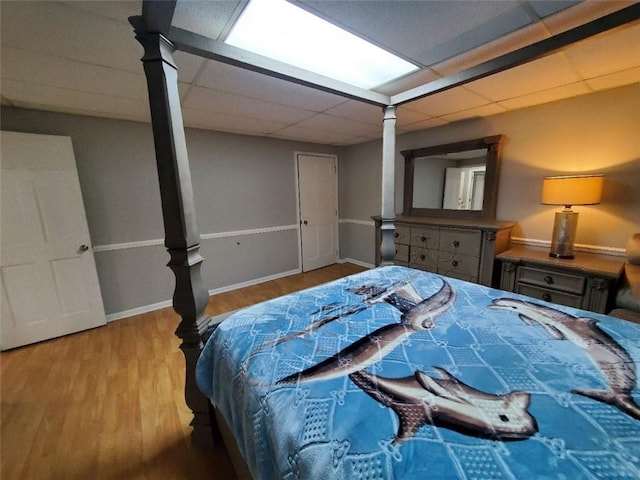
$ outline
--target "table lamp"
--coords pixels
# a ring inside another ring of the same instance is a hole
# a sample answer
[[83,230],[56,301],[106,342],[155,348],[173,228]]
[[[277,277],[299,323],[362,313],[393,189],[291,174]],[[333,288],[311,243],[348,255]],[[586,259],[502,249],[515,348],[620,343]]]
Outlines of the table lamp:
[[591,175],[556,176],[544,178],[543,183],[541,203],[547,205],[565,205],[563,210],[555,213],[555,219],[549,256],[566,259],[574,258],[574,244],[576,233],[578,213],[570,209],[574,205],[592,205],[599,204],[602,196],[603,180],[603,174]]

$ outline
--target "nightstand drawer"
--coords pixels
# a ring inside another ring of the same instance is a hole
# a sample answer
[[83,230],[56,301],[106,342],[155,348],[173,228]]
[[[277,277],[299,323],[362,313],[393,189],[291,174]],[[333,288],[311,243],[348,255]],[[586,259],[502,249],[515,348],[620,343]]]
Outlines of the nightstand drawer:
[[437,273],[447,276],[464,279],[465,280],[476,279],[479,266],[479,257],[464,255],[456,255],[452,258],[448,258],[442,259],[442,254],[441,252],[438,264]]
[[401,225],[397,225],[396,230],[394,235],[394,239],[396,244],[400,244],[409,245],[410,243],[410,227]]
[[519,283],[516,289],[516,293],[520,293],[535,298],[563,305],[580,308],[582,301],[582,296],[552,290]]
[[412,246],[409,260],[411,265],[421,269],[425,269],[431,271],[436,272],[438,263],[437,260],[437,251],[424,248],[420,248]]
[[405,262],[405,263],[409,261],[409,247],[408,245],[400,244],[395,244],[396,252],[394,259],[394,262]]
[[439,230],[436,228],[417,228],[411,227],[411,234],[410,245],[415,246],[422,247],[430,249],[437,250],[439,245]]
[[548,249],[517,246],[509,250],[501,253],[496,258],[502,263],[500,288],[509,291],[526,294],[536,298],[600,313],[605,313],[612,303],[614,288],[623,271],[624,261],[613,257],[580,252],[572,259],[558,259],[549,257]]
[[518,269],[517,279],[518,283],[524,283],[556,291],[560,291],[582,296],[584,292],[585,282],[585,277],[571,274],[529,267],[520,266]]
[[453,254],[454,253],[478,257],[480,256],[481,234],[479,231],[470,231],[454,229],[440,229],[439,249],[441,252]]

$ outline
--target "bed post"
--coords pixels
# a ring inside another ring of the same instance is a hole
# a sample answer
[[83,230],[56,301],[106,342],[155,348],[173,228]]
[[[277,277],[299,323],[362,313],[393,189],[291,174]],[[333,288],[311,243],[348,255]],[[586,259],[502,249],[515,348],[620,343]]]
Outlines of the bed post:
[[395,217],[395,142],[396,106],[388,105],[384,109],[382,152],[382,190],[381,239],[380,251],[381,259],[380,265],[391,265],[395,256],[395,248],[394,239],[395,227],[394,223]]
[[[212,426],[215,426],[208,399],[199,390],[195,381],[195,366],[203,345],[203,339],[211,321],[204,311],[208,301],[208,291],[203,287],[200,271],[203,258],[199,253],[200,239],[196,223],[191,177],[177,83],[177,69],[172,57],[174,50],[172,43],[160,33],[152,32],[143,6],[143,17],[130,17],[138,41],[144,46],[143,63],[147,81],[162,206],[166,245],[170,258],[168,265],[174,273],[176,280],[172,306],[182,319],[175,333],[182,341],[180,348],[184,354],[186,365],[185,394],[186,403],[193,413],[192,428],[192,440],[197,444],[209,446],[212,442]],[[157,2],[162,8],[170,2]]]

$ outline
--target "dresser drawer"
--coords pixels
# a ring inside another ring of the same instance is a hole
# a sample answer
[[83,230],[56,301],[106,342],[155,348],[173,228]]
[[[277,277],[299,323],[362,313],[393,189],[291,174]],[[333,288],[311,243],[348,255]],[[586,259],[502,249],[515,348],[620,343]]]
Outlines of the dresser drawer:
[[437,273],[455,278],[470,279],[474,282],[477,278],[479,265],[479,257],[467,255],[460,255],[456,254],[453,258],[442,258],[442,253],[441,251],[438,263]]
[[409,247],[408,245],[400,244],[396,244],[395,246],[396,250],[395,251],[396,253],[394,258],[394,262],[403,262],[407,263],[409,260]]
[[561,291],[578,295],[583,295],[585,283],[585,276],[576,275],[531,267],[520,266],[518,269],[517,278],[518,283],[524,283],[540,287],[551,290]]
[[423,228],[411,227],[411,234],[410,245],[420,247],[436,250],[438,249],[439,241],[439,230],[436,228]]
[[410,253],[409,258],[410,266],[421,269],[436,272],[438,264],[437,259],[437,251],[413,246],[410,249]]
[[411,230],[410,227],[402,225],[397,225],[394,236],[396,245],[397,244],[409,245],[410,243]]
[[478,231],[474,231],[454,229],[441,229],[439,237],[439,250],[444,253],[455,253],[477,257],[480,257],[481,243],[481,233]]
[[580,308],[582,301],[582,296],[571,294],[549,289],[518,283],[516,289],[516,293],[520,293],[535,298],[563,305]]

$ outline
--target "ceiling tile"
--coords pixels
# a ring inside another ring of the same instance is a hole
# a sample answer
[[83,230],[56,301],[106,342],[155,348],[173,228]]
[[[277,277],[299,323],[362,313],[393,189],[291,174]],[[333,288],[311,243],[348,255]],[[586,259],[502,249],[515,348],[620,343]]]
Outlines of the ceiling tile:
[[584,82],[577,82],[569,85],[565,85],[534,93],[504,100],[498,103],[504,107],[511,110],[537,105],[592,92]]
[[586,80],[585,83],[591,88],[595,90],[600,90],[613,88],[638,82],[640,82],[640,67],[630,69],[621,72],[617,72]]
[[451,122],[472,118],[484,117],[506,112],[508,110],[500,105],[494,103],[478,107],[463,111],[445,115],[438,118]]
[[267,120],[231,115],[227,113],[219,113],[196,109],[184,108],[182,110],[184,124],[189,127],[208,129],[252,135],[265,135],[286,127],[287,123],[279,123],[271,120]]
[[467,84],[466,88],[494,101],[499,101],[514,97],[518,97],[539,91],[547,90],[565,84],[574,83],[580,80],[572,66],[562,54],[554,54],[488,77]]
[[569,9],[562,11],[555,15],[550,16],[544,19],[543,23],[552,35],[565,31],[614,12],[629,6],[632,2],[625,0],[607,0],[605,1],[585,1],[581,2]]
[[[397,116],[397,126],[402,126],[412,124],[426,120],[432,118],[432,116],[412,110],[404,105],[398,108],[396,112]],[[413,104],[407,104],[410,106]]]
[[488,104],[490,102],[478,95],[462,87],[449,90],[411,102],[405,105],[407,109],[433,117],[436,117]]
[[570,47],[564,52],[583,78],[591,78],[600,76],[608,73],[621,71],[640,66],[640,24],[619,28],[613,31],[604,33]]
[[307,142],[323,144],[340,144],[351,141],[354,137],[343,133],[326,131],[310,128],[306,128],[295,125],[284,128],[268,136],[275,138],[303,141]]
[[468,2],[419,1],[409,2],[381,1],[372,2],[343,0],[328,1],[320,0],[302,0],[301,3],[338,25],[345,26],[352,32],[406,58],[411,58],[424,65],[428,66],[478,46],[519,28],[531,22],[531,18],[520,2],[507,0],[491,2]]
[[378,125],[374,125],[325,114],[320,113],[297,123],[295,126],[312,129],[316,129],[331,132],[338,132],[350,135],[358,136],[375,135],[379,134],[382,130],[382,122]]
[[178,0],[177,2],[172,24],[174,26],[192,31],[210,38],[216,39],[231,26],[234,19],[238,16],[241,11],[242,4],[247,2],[232,0],[219,1],[203,0]]
[[[189,83],[193,82],[203,65],[207,60],[202,57],[179,51],[177,51],[172,55],[177,68],[179,81]],[[143,68],[141,63],[140,69]]]
[[116,20],[129,26],[128,19],[130,16],[141,15],[142,9],[142,2],[139,0],[111,0],[89,1],[78,0],[74,1],[67,1],[59,2],[71,7],[85,10],[94,14]]
[[59,111],[94,116],[135,120],[149,122],[150,118],[148,102],[141,101],[92,93],[34,84],[21,81],[8,80],[2,79],[2,96],[10,100],[13,105],[28,108]]
[[429,118],[431,119],[424,120],[411,124],[403,125],[402,128],[405,132],[417,131],[444,125],[450,122],[440,118]]
[[1,66],[0,75],[4,79],[20,80],[35,84],[57,87],[69,90],[75,90],[138,100],[145,101],[147,97],[147,86],[145,77],[141,68],[138,74],[101,66],[92,65],[64,58],[50,56],[6,46],[1,47]]
[[221,92],[193,85],[182,104],[187,108],[191,108],[221,113],[228,112],[238,116],[274,121],[288,124],[292,124],[314,115],[311,111],[289,107],[230,93]]
[[451,75],[480,64],[544,39],[549,37],[547,29],[540,24],[533,24],[528,26],[474,49],[434,65],[430,68],[444,76]]
[[573,6],[581,2],[577,0],[537,0],[535,1],[529,1],[527,2],[533,9],[540,18],[543,18],[556,13],[565,9]]
[[143,54],[143,48],[135,39],[133,29],[128,24],[105,17],[95,15],[88,11],[55,2],[3,2],[0,18],[2,44],[5,45],[60,57],[65,57],[87,63],[106,66],[135,73],[140,73],[140,59]]
[[324,113],[375,125],[382,125],[383,117],[383,111],[382,107],[372,105],[352,100],[348,100],[341,104],[326,110]]
[[214,61],[208,61],[205,68],[195,81],[197,85],[216,90],[230,92],[274,103],[320,112],[343,103],[346,98],[335,95],[251,71]]

